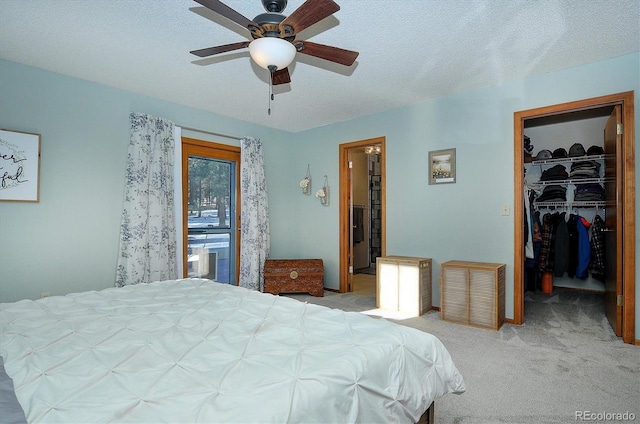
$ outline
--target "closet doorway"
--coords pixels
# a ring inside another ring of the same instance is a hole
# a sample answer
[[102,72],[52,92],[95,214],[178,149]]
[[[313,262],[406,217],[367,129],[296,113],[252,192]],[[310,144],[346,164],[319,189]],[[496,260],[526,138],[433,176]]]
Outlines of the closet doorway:
[[[514,185],[515,189],[514,226],[514,324],[524,323],[525,263],[525,197],[524,182],[525,156],[523,147],[527,128],[532,126],[549,125],[602,117],[606,123],[600,134],[604,151],[606,209],[604,235],[606,247],[604,289],[606,315],[616,335],[626,343],[635,343],[635,165],[634,142],[634,92],[627,92],[523,111],[514,113]],[[539,149],[534,149],[534,156]]]
[[339,145],[339,175],[340,185],[339,189],[340,253],[340,292],[354,292],[368,296],[375,295],[375,280],[376,258],[385,255],[385,200],[385,137],[379,137]]

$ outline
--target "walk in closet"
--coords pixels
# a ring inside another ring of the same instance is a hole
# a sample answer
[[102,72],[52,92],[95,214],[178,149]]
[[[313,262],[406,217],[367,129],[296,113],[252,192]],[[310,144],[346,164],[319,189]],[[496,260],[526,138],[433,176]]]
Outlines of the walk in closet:
[[525,290],[551,292],[554,286],[599,292],[605,292],[604,275],[605,271],[604,254],[604,223],[606,216],[604,133],[604,129],[613,108],[609,107],[591,111],[528,121],[524,129],[530,152],[526,152],[524,168],[525,238]]
[[[525,310],[535,313],[540,300],[548,306],[556,302],[574,298],[581,293],[601,295],[602,312],[616,335],[626,343],[635,343],[635,170],[634,93],[629,91],[514,112],[514,144],[515,152],[514,259],[513,324],[525,324]],[[550,251],[551,245],[555,250],[558,234],[563,246],[574,246],[572,251]],[[603,319],[591,315],[592,325],[601,325]],[[543,234],[545,217],[547,216],[547,234]],[[580,299],[570,305],[585,304]],[[578,312],[576,318],[585,316]]]

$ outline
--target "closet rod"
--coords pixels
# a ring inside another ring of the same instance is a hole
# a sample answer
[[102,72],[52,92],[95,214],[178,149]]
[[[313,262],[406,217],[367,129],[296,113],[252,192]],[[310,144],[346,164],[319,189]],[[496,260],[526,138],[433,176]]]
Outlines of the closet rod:
[[240,140],[243,138],[241,137],[233,136],[220,133],[213,132],[184,126],[177,124],[175,125],[178,126],[182,129],[197,132],[215,136],[217,136],[231,139]]

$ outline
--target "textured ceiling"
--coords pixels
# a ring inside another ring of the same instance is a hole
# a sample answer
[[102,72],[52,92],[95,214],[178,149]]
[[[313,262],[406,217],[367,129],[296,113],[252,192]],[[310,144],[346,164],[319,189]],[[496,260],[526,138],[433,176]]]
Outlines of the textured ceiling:
[[[483,0],[336,0],[342,10],[299,33],[297,38],[357,51],[361,54],[351,68],[298,53],[290,68],[292,83],[274,87],[275,98],[268,116],[268,72],[251,62],[247,49],[202,59],[190,54],[190,50],[247,40],[250,34],[241,27],[213,13],[191,0],[0,0],[0,58],[119,88],[282,130],[295,132],[417,103],[430,99],[498,84],[640,51],[640,2],[636,0]],[[228,5],[250,19],[264,12],[260,0],[222,0]],[[291,14],[304,1],[289,0],[285,15]]]

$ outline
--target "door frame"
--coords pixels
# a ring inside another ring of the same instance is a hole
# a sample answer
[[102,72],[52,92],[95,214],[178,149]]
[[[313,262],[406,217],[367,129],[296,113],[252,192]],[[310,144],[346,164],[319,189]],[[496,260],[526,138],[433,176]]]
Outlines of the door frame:
[[182,206],[183,210],[183,252],[181,252],[183,260],[183,277],[187,278],[188,268],[187,260],[188,238],[188,162],[189,155],[199,156],[228,161],[236,162],[236,200],[235,211],[236,217],[235,254],[236,258],[235,263],[235,285],[239,285],[240,259],[240,231],[241,225],[240,218],[241,214],[240,187],[240,167],[241,151],[240,147],[218,143],[195,139],[187,137],[182,137],[182,194],[183,202]]
[[623,252],[621,274],[623,291],[622,338],[625,343],[635,343],[635,177],[634,128],[634,91],[620,93],[576,101],[515,112],[514,117],[514,285],[514,324],[524,324],[524,235],[522,230],[524,221],[524,205],[522,200],[524,195],[524,151],[523,147],[524,133],[524,125],[526,120],[618,105],[622,108],[623,134],[621,147],[623,160],[616,165],[622,168],[622,199],[618,199],[617,207],[622,209],[622,222],[617,224],[622,228],[622,240],[617,241]]
[[350,258],[354,252],[350,243],[352,239],[352,218],[351,174],[349,164],[349,158],[351,151],[371,145],[381,145],[380,157],[381,177],[381,187],[380,191],[381,201],[381,255],[386,257],[386,137],[382,136],[374,138],[341,144],[339,146],[339,292],[344,293],[352,290],[350,284],[353,273],[349,268],[351,264]]

